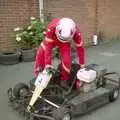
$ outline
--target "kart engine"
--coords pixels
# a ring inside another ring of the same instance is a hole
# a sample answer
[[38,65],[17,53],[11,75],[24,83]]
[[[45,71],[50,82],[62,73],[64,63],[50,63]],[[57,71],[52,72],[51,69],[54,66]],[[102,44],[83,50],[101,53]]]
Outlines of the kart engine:
[[97,87],[97,83],[102,81],[101,80],[101,79],[104,74],[105,72],[106,74],[106,69],[102,67],[95,64],[95,65],[91,67],[87,67],[79,70],[77,73],[77,80],[76,84],[77,90],[78,90],[85,93],[88,92],[95,90]]

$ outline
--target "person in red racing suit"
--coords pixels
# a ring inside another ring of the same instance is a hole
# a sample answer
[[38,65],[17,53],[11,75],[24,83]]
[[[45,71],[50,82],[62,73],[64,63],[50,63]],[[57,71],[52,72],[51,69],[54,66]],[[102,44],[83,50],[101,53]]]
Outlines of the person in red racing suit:
[[78,27],[72,19],[68,18],[62,18],[60,19],[53,19],[49,24],[46,31],[45,38],[41,44],[37,51],[36,56],[34,67],[34,74],[36,78],[39,70],[41,66],[41,68],[45,68],[49,67],[52,63],[52,49],[57,46],[59,48],[61,61],[61,85],[64,87],[68,87],[67,83],[69,79],[69,75],[71,66],[71,46],[70,41],[73,40],[74,40],[76,46],[79,63],[82,66],[80,67],[84,67],[85,61],[84,57],[85,57],[84,53],[85,53],[83,40],[81,39],[81,35],[80,31]]

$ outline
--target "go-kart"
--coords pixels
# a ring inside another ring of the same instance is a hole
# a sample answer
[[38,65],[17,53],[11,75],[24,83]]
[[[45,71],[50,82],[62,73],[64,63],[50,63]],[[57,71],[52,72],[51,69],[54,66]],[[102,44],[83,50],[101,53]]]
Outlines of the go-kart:
[[[114,101],[118,98],[119,94],[120,82],[120,78],[118,73],[116,72],[107,72],[107,69],[99,65],[95,64],[91,64],[85,67],[84,71],[81,71],[80,66],[77,64],[72,64],[70,75],[69,85],[69,89],[67,90],[63,88],[60,84],[60,77],[59,66],[57,70],[52,70],[52,76],[49,83],[46,88],[43,91],[33,106],[32,105],[31,111],[27,111],[27,107],[32,96],[35,88],[34,82],[30,81],[29,85],[24,83],[19,83],[12,88],[8,88],[8,96],[10,105],[16,110],[26,116],[26,119],[31,120],[38,120],[42,119],[51,120],[70,120],[74,117],[81,115],[83,115],[101,106]],[[90,72],[91,76],[89,76],[85,75],[85,72]],[[81,78],[85,76],[85,80]],[[84,81],[87,79],[91,81]]]

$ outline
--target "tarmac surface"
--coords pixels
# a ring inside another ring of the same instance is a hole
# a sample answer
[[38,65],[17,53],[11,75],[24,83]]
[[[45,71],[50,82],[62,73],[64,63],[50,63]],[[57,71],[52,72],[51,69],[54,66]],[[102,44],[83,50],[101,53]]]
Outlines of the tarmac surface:
[[[33,66],[34,62],[28,62],[24,63],[20,63],[15,65],[9,66],[0,66],[0,120],[25,120],[25,118],[20,116],[17,112],[16,112],[8,105],[7,90],[9,87],[13,87],[16,83],[23,82],[29,82],[30,79],[33,78]],[[87,48],[86,49],[86,64],[96,63],[100,65],[105,66],[108,70],[110,72],[115,71],[120,73],[120,40],[110,42],[106,42],[101,44],[100,45]],[[75,120],[120,120],[120,98],[119,96],[118,100],[112,103],[106,105],[95,110],[90,113],[86,114],[87,115],[80,117],[72,119]],[[57,65],[57,62],[53,63],[55,64],[56,63]]]

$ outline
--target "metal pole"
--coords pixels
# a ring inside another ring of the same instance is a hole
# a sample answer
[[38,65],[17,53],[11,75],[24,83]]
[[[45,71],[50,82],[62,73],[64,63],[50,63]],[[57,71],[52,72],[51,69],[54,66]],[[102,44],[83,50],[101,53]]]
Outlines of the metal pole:
[[42,21],[44,21],[44,17],[43,10],[43,0],[39,0],[39,7],[40,19]]
[[[40,99],[42,99],[53,106],[57,108],[59,108],[61,107],[56,104],[44,98],[41,97],[43,96],[39,96]],[[32,91],[31,91],[32,93],[34,92]]]

